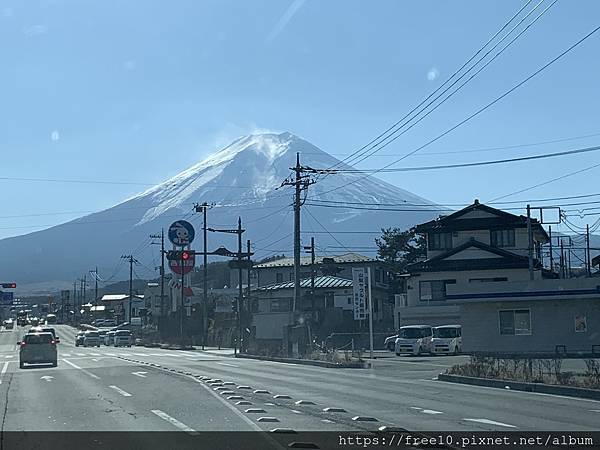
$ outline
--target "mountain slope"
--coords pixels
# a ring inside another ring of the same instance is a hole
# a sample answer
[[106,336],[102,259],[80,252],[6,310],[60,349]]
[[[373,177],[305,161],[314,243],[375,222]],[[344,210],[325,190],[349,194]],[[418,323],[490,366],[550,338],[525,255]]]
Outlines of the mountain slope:
[[[339,161],[304,140],[289,133],[252,135],[240,138],[225,148],[172,178],[113,207],[48,229],[0,241],[0,254],[11,256],[0,259],[0,274],[21,283],[54,283],[58,286],[73,286],[71,281],[98,264],[102,278],[122,279],[128,275],[120,255],[131,253],[144,264],[136,269],[140,276],[154,276],[153,270],[160,258],[156,246],[151,245],[149,235],[169,226],[175,220],[185,218],[201,229],[201,215],[193,213],[193,204],[205,202],[216,204],[208,213],[208,227],[234,228],[240,215],[246,232],[242,238],[251,240],[257,257],[278,253],[291,254],[292,212],[293,187],[280,187],[295,162],[297,152],[301,152],[302,164],[317,168],[329,168]],[[374,248],[373,240],[382,226],[408,227],[437,216],[435,205],[418,196],[372,177],[345,173],[326,176],[309,187],[307,203],[303,206],[302,225],[304,245],[314,235],[319,253],[340,253],[352,249],[359,251],[364,247]],[[346,202],[377,203],[405,203],[425,206],[410,207],[409,212],[388,212],[311,206],[310,199]],[[209,237],[209,250],[223,244],[233,250],[238,245],[234,235],[211,233]],[[201,248],[200,235],[193,246]],[[350,182],[354,183],[337,190],[327,192]],[[358,231],[372,233],[352,233]]]

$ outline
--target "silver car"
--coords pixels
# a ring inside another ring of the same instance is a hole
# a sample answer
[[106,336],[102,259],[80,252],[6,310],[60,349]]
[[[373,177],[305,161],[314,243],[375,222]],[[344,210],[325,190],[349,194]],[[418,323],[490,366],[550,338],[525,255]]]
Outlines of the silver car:
[[57,365],[57,349],[56,342],[52,333],[44,332],[38,333],[29,333],[24,336],[22,341],[17,343],[20,347],[19,354],[19,365],[21,369],[25,367],[26,364],[38,364],[43,363],[50,364],[55,368]]
[[86,331],[83,338],[83,346],[86,347],[95,346],[100,348],[101,344],[99,333],[96,331]]

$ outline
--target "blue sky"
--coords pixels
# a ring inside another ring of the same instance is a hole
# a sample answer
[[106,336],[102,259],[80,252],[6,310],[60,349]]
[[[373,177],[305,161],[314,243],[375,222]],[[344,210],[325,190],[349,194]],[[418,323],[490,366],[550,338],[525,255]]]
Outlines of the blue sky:
[[[1,177],[109,180],[154,184],[174,175],[240,135],[262,129],[293,132],[338,157],[358,149],[406,113],[448,77],[525,2],[521,1],[292,1],[114,1],[41,0],[24,2],[0,1],[0,40],[2,100],[0,106]],[[433,145],[402,162],[406,165],[425,165],[486,160],[598,145],[600,136],[566,142],[517,149],[447,155],[438,152],[512,145],[600,133],[599,97],[600,32],[556,64],[486,112]],[[378,167],[425,143],[517,83],[599,24],[600,4],[593,0],[575,2],[562,0],[481,74],[433,114],[361,167]],[[600,162],[600,153],[485,168],[381,175],[382,179],[442,204],[490,199]],[[0,237],[22,234],[39,228],[22,228],[60,223],[88,211],[105,209],[145,188],[133,185],[91,185],[0,180],[4,207],[0,220]],[[597,193],[598,168],[506,200]]]

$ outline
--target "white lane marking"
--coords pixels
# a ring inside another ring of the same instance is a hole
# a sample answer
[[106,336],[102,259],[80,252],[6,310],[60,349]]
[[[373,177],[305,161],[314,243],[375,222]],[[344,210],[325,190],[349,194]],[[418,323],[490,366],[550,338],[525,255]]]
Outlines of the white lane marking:
[[106,355],[110,356],[114,356],[113,357],[117,355],[114,353],[106,353]]
[[453,365],[449,365],[430,363],[425,362],[409,361],[395,360],[395,363],[411,364],[415,365],[423,365],[437,367],[443,367],[448,368],[446,367],[450,367]]
[[80,356],[86,356],[86,354],[84,353],[75,353],[75,355]]
[[133,355],[140,356],[147,356],[147,354],[143,353],[133,353]]
[[87,355],[92,356],[101,356],[101,354],[97,353],[90,353]]
[[8,359],[14,358],[13,357],[13,355],[6,355],[5,358]]
[[69,357],[72,355],[68,353],[64,353],[63,356],[65,357]]
[[224,363],[220,362],[218,362],[215,364],[226,366],[233,367],[237,367],[235,368],[239,367],[239,366],[232,364]]
[[463,420],[473,422],[483,423],[484,424],[500,426],[510,428],[517,428],[516,426],[500,422],[494,421],[487,419],[481,419],[465,418],[461,419]]
[[435,415],[439,414],[443,414],[443,412],[432,410],[427,409],[424,409],[420,412],[427,414]]
[[532,392],[515,390],[504,390],[499,388],[486,386],[470,385],[440,381],[438,380],[432,381],[429,382],[436,383],[447,383],[449,388],[453,388],[456,390],[461,390],[465,387],[477,389],[490,390],[498,392],[502,392],[510,394],[516,394],[520,396],[527,395],[547,396],[550,397],[560,398],[573,401],[580,401],[587,402],[600,403],[600,400],[591,399],[568,396],[553,394],[536,392]]
[[141,371],[137,372],[132,372],[133,375],[143,378],[147,378],[146,377],[147,372]]
[[119,353],[120,356],[130,356],[130,354],[128,353]]
[[198,379],[193,377],[189,377],[194,381],[198,383],[208,392],[216,398],[239,417],[243,420],[249,425],[256,431],[263,431],[260,427],[244,414],[229,402],[223,398],[216,392],[211,389],[211,387],[206,385],[205,383]]
[[600,409],[591,409],[590,412],[600,413]]
[[49,382],[55,377],[51,376],[45,375],[47,376],[43,376],[39,378],[42,379],[48,382]]
[[9,361],[6,361],[3,366],[0,372],[0,385],[2,382],[1,377],[5,374],[8,368]]
[[74,368],[82,371],[82,372],[95,379],[100,379],[100,377],[86,370],[66,359],[62,358],[62,361],[68,364]]
[[413,406],[409,408],[412,408],[410,409],[418,410],[422,410],[422,408],[420,407]]
[[170,423],[181,430],[193,435],[197,435],[198,432],[186,425],[174,418],[162,411],[157,409],[155,410],[151,410],[151,412]]
[[108,386],[113,389],[122,395],[122,396],[126,397],[130,397],[133,395],[129,393],[114,385],[113,385]]
[[298,414],[302,414],[302,412],[297,410],[292,409],[291,411],[294,413]]
[[92,361],[98,362],[100,360],[97,358],[92,358]]

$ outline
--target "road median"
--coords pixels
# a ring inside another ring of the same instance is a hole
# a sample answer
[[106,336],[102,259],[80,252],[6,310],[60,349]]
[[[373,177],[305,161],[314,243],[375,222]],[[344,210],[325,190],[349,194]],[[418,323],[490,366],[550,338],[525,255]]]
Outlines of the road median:
[[573,397],[600,400],[600,390],[566,386],[562,386],[539,383],[521,382],[497,379],[483,378],[446,374],[439,374],[437,380],[441,381],[480,386],[529,392],[568,396]]
[[238,354],[234,357],[239,358],[253,359],[266,361],[287,363],[303,365],[309,365],[330,368],[354,368],[359,369],[371,367],[369,362],[365,361],[357,361],[336,363],[334,362],[314,360],[294,358],[273,357],[267,356],[243,354]]

